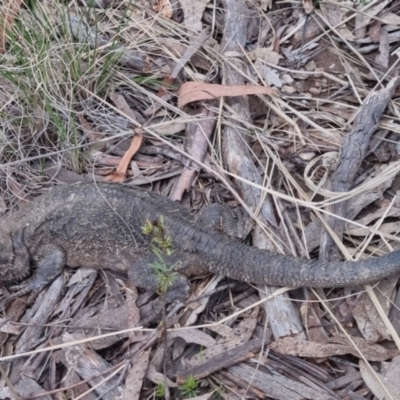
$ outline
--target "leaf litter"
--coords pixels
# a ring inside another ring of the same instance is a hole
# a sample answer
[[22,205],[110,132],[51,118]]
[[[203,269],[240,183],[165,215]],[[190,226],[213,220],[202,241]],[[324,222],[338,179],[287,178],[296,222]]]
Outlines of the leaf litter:
[[[103,0],[61,3],[51,1],[25,2],[7,0],[1,5],[0,70],[0,180],[2,209],[11,209],[25,204],[54,184],[110,180],[139,185],[179,201],[195,213],[208,203],[222,203],[234,210],[241,208],[256,222],[251,244],[271,250],[306,257],[355,259],[381,255],[398,248],[399,135],[397,66],[400,4],[394,1],[328,2],[216,1],[136,1]],[[168,309],[162,323],[151,318],[159,302],[152,293],[140,291],[137,295],[127,287],[123,276],[81,268],[55,280],[29,307],[23,298],[7,303],[8,287],[3,287],[2,346],[2,398],[50,398],[64,393],[71,398],[179,398],[188,391],[188,376],[197,382],[198,398],[347,399],[396,399],[399,395],[400,292],[396,276],[371,287],[317,291],[254,287],[222,278],[195,277],[192,296],[185,303]],[[349,139],[359,132],[361,157],[349,156],[353,173],[341,188],[335,183],[346,154],[356,145]],[[340,228],[326,229],[327,211],[340,216]]]

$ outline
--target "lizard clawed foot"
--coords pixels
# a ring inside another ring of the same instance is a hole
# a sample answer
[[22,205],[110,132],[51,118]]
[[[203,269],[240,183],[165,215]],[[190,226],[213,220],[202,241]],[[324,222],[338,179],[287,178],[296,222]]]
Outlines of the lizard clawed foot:
[[8,295],[7,301],[9,301],[18,298],[27,294],[29,294],[28,299],[25,301],[30,305],[36,298],[39,293],[46,285],[39,281],[34,276],[27,279],[23,283],[16,285],[9,286],[9,290],[13,292],[9,297]]
[[64,250],[60,246],[53,244],[47,244],[37,248],[34,259],[36,265],[36,269],[32,276],[29,277],[20,284],[11,286],[9,290],[16,291],[9,296],[9,299],[17,298],[30,292],[27,302],[30,303],[34,301],[40,291],[55,279],[62,271],[66,260],[66,255]]

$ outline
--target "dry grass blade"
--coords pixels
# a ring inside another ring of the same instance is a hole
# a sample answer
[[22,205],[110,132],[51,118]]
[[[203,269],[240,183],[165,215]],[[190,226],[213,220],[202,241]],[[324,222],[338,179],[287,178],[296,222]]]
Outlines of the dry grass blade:
[[0,20],[2,21],[0,24],[0,54],[4,53],[6,47],[7,37],[7,33],[12,27],[13,21],[18,11],[23,4],[23,0],[9,0],[2,8],[0,14]]

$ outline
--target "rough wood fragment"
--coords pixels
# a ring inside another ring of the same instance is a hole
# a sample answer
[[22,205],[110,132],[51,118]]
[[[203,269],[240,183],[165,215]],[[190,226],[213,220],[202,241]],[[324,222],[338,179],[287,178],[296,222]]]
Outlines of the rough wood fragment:
[[64,276],[60,276],[54,280],[46,291],[40,293],[34,305],[25,315],[21,322],[29,324],[29,325],[19,339],[16,348],[16,353],[21,353],[32,349],[37,346],[39,340],[43,340],[43,333],[45,330],[45,324],[48,322],[55,307],[58,303],[60,297],[64,286]]
[[[67,368],[70,368],[78,374],[83,379],[90,379],[89,383],[94,389],[97,394],[104,399],[109,400],[113,400],[122,398],[122,386],[117,384],[120,382],[118,377],[114,376],[107,380],[107,375],[110,375],[111,371],[109,372],[111,366],[101,357],[95,352],[84,345],[77,344],[69,347],[64,350],[65,356],[64,362]],[[79,336],[75,336],[65,333],[62,338],[66,342],[71,342],[80,338]]]
[[[98,398],[94,392],[90,392],[90,387],[87,382],[82,382],[82,379],[74,372],[70,370],[66,370],[65,374],[61,380],[62,384],[61,385],[64,390],[67,394],[68,398],[75,399],[84,394],[84,400],[98,400]],[[60,359],[60,355],[63,351],[59,351],[52,354],[54,355],[55,353],[58,361]]]
[[[350,190],[356,178],[362,162],[366,154],[371,136],[378,129],[380,120],[384,111],[392,97],[395,90],[400,82],[400,78],[394,78],[389,83],[387,87],[371,94],[364,103],[359,112],[354,122],[354,126],[351,132],[345,136],[342,142],[339,159],[331,178],[330,190],[333,192],[346,192]],[[323,230],[320,242],[320,260],[327,261],[339,258],[338,251],[330,234],[325,230]],[[330,216],[326,217],[328,223],[341,242],[343,237],[344,224],[344,220]],[[346,215],[347,201],[341,201],[332,205],[329,211],[338,216],[343,217]]]
[[238,365],[230,367],[229,371],[236,375],[258,389],[264,392],[265,396],[270,397],[276,400],[301,400],[308,399],[312,400],[316,399],[321,400],[331,400],[336,399],[331,394],[326,392],[322,389],[315,387],[310,387],[304,383],[293,380],[281,375],[275,371],[270,370],[269,373],[265,373],[258,369],[245,363],[242,363]]
[[259,307],[255,307],[249,315],[234,328],[228,326],[223,324],[214,326],[209,326],[211,330],[217,333],[219,337],[214,345],[207,348],[195,356],[185,360],[185,364],[186,368],[194,367],[207,361],[214,360],[216,356],[249,341],[257,324],[257,318],[259,310]]
[[15,387],[17,391],[22,398],[27,399],[35,397],[39,395],[41,400],[52,400],[52,395],[46,395],[46,391],[36,382],[32,379],[23,375],[20,380],[16,383]]
[[123,399],[126,400],[139,400],[143,383],[144,378],[145,378],[148,366],[150,354],[151,349],[148,349],[137,355],[132,359],[132,364],[126,379],[126,386],[125,384]]
[[[230,172],[250,181],[262,185],[262,179],[251,157],[244,133],[227,124],[223,133],[223,149],[226,162]],[[249,22],[249,10],[244,0],[226,0],[226,19],[221,47],[225,53],[240,53],[246,44],[247,26]],[[266,313],[273,332],[276,338],[291,335],[301,334],[303,330],[298,311],[289,300],[286,294],[269,300],[266,304]],[[255,211],[263,198],[259,218],[279,237],[277,229],[278,225],[270,198],[268,196],[264,197],[261,191],[238,180],[237,184],[245,203]],[[245,85],[243,76],[239,73],[242,61],[231,57],[224,65],[225,74],[224,79],[227,85]],[[226,99],[234,112],[236,118],[246,124],[251,124],[251,119],[249,105],[247,97],[242,96],[234,99]],[[266,236],[258,225],[254,231],[254,244],[258,247],[266,249],[277,252],[275,247]],[[274,292],[275,288],[271,287],[265,291],[268,295]]]
[[[288,376],[295,376],[304,378],[320,386],[328,388],[325,384],[330,378],[329,374],[323,369],[309,361],[289,355],[279,354],[271,350],[268,353],[268,358],[265,362],[273,368]],[[262,361],[264,361],[263,357]]]
[[178,383],[183,383],[186,378],[190,375],[192,375],[197,379],[203,378],[214,372],[255,356],[253,352],[255,352],[261,348],[263,341],[260,339],[255,339],[231,349],[230,349],[223,353],[219,354],[211,359],[200,365],[180,371],[178,371],[177,376]]
[[221,386],[225,388],[229,394],[228,399],[243,400],[243,396],[238,395],[246,393],[247,398],[254,399],[265,399],[265,394],[247,382],[241,379],[235,374],[228,371],[224,369],[217,372],[213,374],[213,378],[218,382],[219,382]]
[[359,357],[361,352],[366,359],[370,361],[385,361],[399,354],[399,349],[387,349],[378,344],[369,344],[364,339],[353,336],[351,339],[353,343],[351,343],[347,337],[337,336],[331,338],[330,343],[324,344],[295,339],[290,337],[280,339],[270,344],[268,347],[278,353],[287,354],[295,356],[315,358],[313,357],[323,358],[333,356],[348,354],[352,354],[357,357]]
[[353,381],[358,380],[362,377],[360,372],[355,372],[346,375],[342,377],[338,378],[327,383],[327,386],[332,389],[340,389],[349,384]]

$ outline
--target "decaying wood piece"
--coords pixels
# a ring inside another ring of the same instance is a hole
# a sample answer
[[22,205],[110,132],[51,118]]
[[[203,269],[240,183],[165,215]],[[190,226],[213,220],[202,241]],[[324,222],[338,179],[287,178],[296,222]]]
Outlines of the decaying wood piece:
[[139,400],[141,395],[141,390],[148,368],[150,353],[151,349],[147,349],[135,357],[131,361],[131,366],[126,379],[126,384],[124,388],[124,393],[123,400]]
[[[105,399],[113,399],[122,398],[122,386],[118,376],[109,377],[113,371],[110,365],[101,357],[95,352],[84,345],[76,344],[65,349],[64,355],[61,359],[68,369],[75,372],[83,379],[90,379],[89,383],[94,389],[99,396]],[[72,342],[75,340],[79,340],[79,334],[74,336],[67,333],[65,333],[62,339],[66,342]]]
[[[64,284],[63,276],[60,276],[51,283],[48,290],[40,294],[35,304],[24,316],[21,322],[29,325],[20,336],[15,349],[15,354],[23,353],[37,347],[39,343],[43,341],[43,335],[45,331],[45,327],[49,320],[51,314],[61,295]],[[30,363],[26,363],[26,359],[18,359],[13,363],[10,378],[12,380],[17,380],[29,369],[31,369]],[[34,371],[38,373],[40,371]]]
[[[394,78],[389,83],[387,87],[372,94],[364,103],[355,120],[353,129],[349,134],[344,137],[340,151],[340,155],[334,171],[331,178],[330,190],[333,192],[346,192],[350,190],[356,177],[366,153],[371,136],[378,128],[381,117],[395,90],[400,82],[400,78]],[[328,232],[324,230],[321,235],[320,248],[320,260],[327,261],[338,258],[338,250],[332,238]],[[327,215],[327,221],[341,242],[343,236],[344,220]],[[343,218],[346,214],[347,201],[342,201],[334,204],[329,211],[338,216]]]
[[[255,183],[262,185],[262,178],[251,158],[244,132],[246,125],[242,126],[244,131],[240,132],[227,123],[223,132],[223,149],[226,162],[231,173]],[[245,2],[241,0],[226,0],[226,19],[221,46],[222,52],[226,54],[241,53],[246,43],[247,26],[249,22],[249,10]],[[266,311],[274,336],[277,338],[289,335],[296,335],[301,333],[303,329],[297,309],[291,304],[287,295],[282,295],[266,302]],[[237,184],[240,189],[242,197],[248,206],[255,210],[262,202],[259,217],[279,239],[278,226],[269,196],[264,197],[260,190],[237,180]],[[244,85],[245,83],[240,71],[242,61],[229,56],[224,66],[224,83],[231,85]],[[235,113],[235,117],[246,124],[251,125],[250,109],[247,97],[242,96],[226,100]],[[276,247],[268,239],[259,226],[254,229],[254,246],[266,249],[277,253]],[[276,288],[270,287],[265,289],[267,295],[272,294]]]
[[319,388],[315,385],[312,387],[302,382],[293,380],[282,375],[278,372],[272,369],[268,368],[268,372],[264,372],[265,366],[261,369],[246,363],[242,363],[231,367],[227,370],[229,371],[263,392],[265,395],[277,400],[298,400],[309,399],[330,400],[337,399],[337,397],[321,388]]
[[40,385],[32,379],[23,375],[15,386],[15,388],[19,394],[21,396],[26,399],[31,398],[38,396],[42,400],[52,400],[52,395],[46,395],[46,391],[42,389]]
[[179,371],[177,376],[178,382],[183,383],[186,378],[190,375],[193,375],[196,379],[200,379],[222,369],[256,356],[253,352],[256,352],[260,350],[263,344],[263,339],[254,339],[236,347],[230,349],[225,352],[218,355],[200,365],[180,371]]

